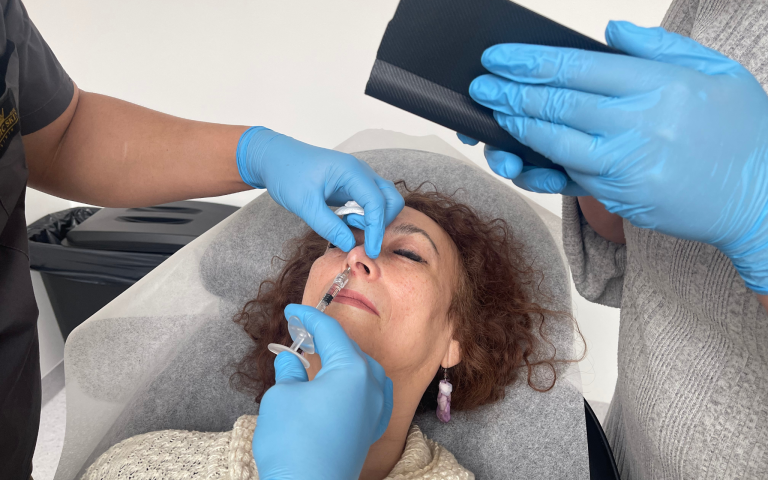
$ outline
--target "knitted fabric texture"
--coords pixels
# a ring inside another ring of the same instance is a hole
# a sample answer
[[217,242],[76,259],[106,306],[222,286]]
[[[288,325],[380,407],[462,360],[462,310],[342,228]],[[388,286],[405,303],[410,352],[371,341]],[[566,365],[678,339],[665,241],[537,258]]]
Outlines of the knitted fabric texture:
[[[768,478],[768,315],[726,256],[710,245],[675,238],[623,222],[626,245],[613,244],[596,233],[585,220],[575,197],[563,197],[563,240],[576,288],[587,300],[621,309],[618,349],[618,380],[604,427],[623,480],[660,479]],[[662,24],[666,29],[685,35],[744,64],[766,89],[768,85],[768,3],[763,0],[674,0]]]
[[[177,430],[166,430],[134,436],[113,446],[103,454],[89,468],[82,480],[182,480],[187,479],[258,480],[258,474],[251,450],[251,443],[257,420],[257,416],[243,415],[236,422],[231,432],[206,433]],[[469,480],[475,478],[473,474],[461,466],[450,452],[424,435],[416,425],[412,425],[407,436],[405,448],[400,459],[385,480]]]

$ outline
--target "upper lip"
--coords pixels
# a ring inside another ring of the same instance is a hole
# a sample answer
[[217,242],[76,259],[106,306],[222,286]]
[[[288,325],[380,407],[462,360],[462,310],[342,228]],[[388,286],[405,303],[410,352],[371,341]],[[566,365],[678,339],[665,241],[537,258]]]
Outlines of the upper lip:
[[379,312],[371,301],[364,295],[356,291],[350,289],[344,288],[337,294],[337,298],[340,297],[345,297],[353,299],[358,301],[362,303],[379,317]]

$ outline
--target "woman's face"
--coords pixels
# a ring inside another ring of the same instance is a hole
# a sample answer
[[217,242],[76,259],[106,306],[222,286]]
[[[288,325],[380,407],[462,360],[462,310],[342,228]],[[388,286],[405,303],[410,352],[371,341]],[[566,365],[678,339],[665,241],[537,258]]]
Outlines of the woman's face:
[[[402,390],[411,386],[422,393],[440,366],[449,367],[459,362],[458,343],[452,340],[452,330],[447,316],[454,290],[458,272],[458,260],[456,248],[447,233],[426,215],[407,206],[386,229],[379,258],[373,260],[367,257],[363,245],[363,231],[352,228],[358,245],[347,254],[335,246],[330,246],[324,255],[317,259],[312,266],[304,292],[302,304],[316,306],[330,286],[334,278],[349,265],[352,272],[348,283],[324,312],[338,320],[349,336],[368,354],[380,363],[395,385],[396,390]],[[311,367],[308,373],[311,379],[319,371],[320,363],[318,355],[308,355]]]

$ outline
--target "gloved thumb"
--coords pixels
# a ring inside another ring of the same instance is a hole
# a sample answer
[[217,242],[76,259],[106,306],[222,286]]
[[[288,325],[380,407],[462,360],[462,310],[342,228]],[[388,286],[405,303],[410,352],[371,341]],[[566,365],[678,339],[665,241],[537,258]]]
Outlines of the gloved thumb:
[[518,176],[513,179],[513,183],[520,188],[536,193],[559,194],[564,190],[568,182],[568,178],[561,172],[556,170],[530,166],[526,166]]
[[306,370],[300,360],[291,353],[287,352],[281,352],[275,359],[274,363],[276,384],[303,382],[309,381]]
[[381,389],[383,396],[383,403],[381,406],[381,415],[378,427],[374,435],[374,442],[377,441],[386,430],[393,410],[393,384],[390,378],[386,376],[384,368],[374,359],[360,350],[359,346],[355,345],[358,352],[367,361],[369,370]]
[[492,171],[501,176],[508,179],[514,179],[521,173],[523,166],[523,162],[517,155],[485,145],[484,152],[487,161]]
[[355,342],[350,339],[338,321],[310,306],[294,304],[289,304],[284,310],[285,317],[288,318],[294,315],[298,317],[309,333],[313,336],[315,345],[315,352],[320,356],[323,366],[322,372],[335,364],[346,364],[350,358],[360,357]]
[[688,37],[667,31],[660,27],[644,28],[625,21],[610,21],[606,27],[605,36],[607,43],[614,48],[633,56],[686,67],[711,75],[733,72],[740,67],[738,63],[716,51],[706,47]]
[[[560,194],[566,196],[592,196],[589,192],[580,185],[561,172],[556,170],[530,166],[524,168],[522,173],[517,178],[513,179],[513,183],[520,188],[536,193]],[[581,178],[590,178],[582,175]]]
[[363,230],[365,229],[366,224],[363,216],[358,214],[349,214],[344,216],[343,220],[347,225]]
[[479,144],[478,140],[476,140],[472,138],[457,132],[457,136],[462,143],[468,145],[473,146]]

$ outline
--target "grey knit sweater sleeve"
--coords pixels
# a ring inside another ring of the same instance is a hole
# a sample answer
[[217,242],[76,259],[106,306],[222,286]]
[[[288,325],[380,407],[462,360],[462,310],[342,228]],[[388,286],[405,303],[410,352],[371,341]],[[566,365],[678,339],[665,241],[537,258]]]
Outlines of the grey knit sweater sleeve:
[[661,24],[666,30],[686,36],[691,37],[693,33],[694,24],[699,5],[699,0],[674,0],[664,17]]
[[[563,198],[563,244],[578,292],[590,301],[621,308],[618,345],[618,378],[611,404],[603,426],[623,480],[674,479],[768,478],[768,314],[745,284],[729,259],[713,246],[672,237],[650,230],[637,228],[625,219],[623,227],[627,245],[618,245],[603,238],[590,227],[581,212],[576,198]],[[716,50],[743,64],[766,89],[768,85],[768,0],[674,0],[661,26]]]
[[563,210],[562,214],[563,228],[563,246],[571,268],[572,275],[577,291],[587,300],[604,305],[617,308],[621,305],[626,259],[626,247],[603,238],[591,227],[582,214],[576,197],[563,197]]

